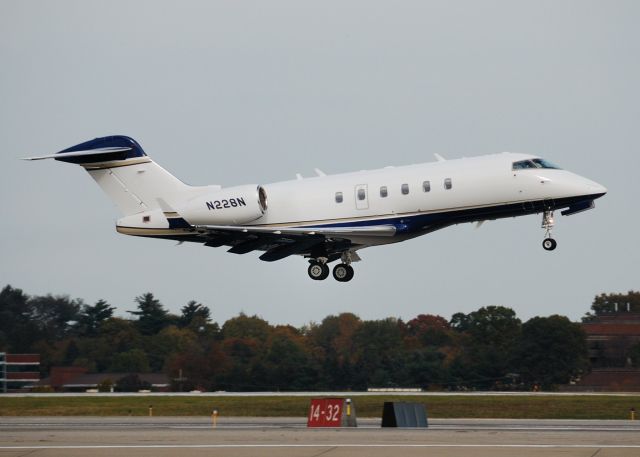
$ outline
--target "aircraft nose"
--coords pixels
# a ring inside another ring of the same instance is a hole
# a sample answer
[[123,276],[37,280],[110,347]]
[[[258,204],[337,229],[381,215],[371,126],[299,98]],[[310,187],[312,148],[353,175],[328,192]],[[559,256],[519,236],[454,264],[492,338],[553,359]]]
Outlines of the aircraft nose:
[[604,195],[608,192],[607,188],[598,183],[594,182],[590,182],[589,186],[588,184],[589,192],[591,194],[595,194],[599,197]]

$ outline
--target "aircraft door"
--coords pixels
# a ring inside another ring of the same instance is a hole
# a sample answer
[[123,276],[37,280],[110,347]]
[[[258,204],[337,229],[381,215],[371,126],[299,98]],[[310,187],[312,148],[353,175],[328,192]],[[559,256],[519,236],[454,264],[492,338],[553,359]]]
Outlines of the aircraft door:
[[355,187],[355,196],[356,208],[360,210],[367,209],[369,208],[368,195],[368,190],[366,184],[360,184]]

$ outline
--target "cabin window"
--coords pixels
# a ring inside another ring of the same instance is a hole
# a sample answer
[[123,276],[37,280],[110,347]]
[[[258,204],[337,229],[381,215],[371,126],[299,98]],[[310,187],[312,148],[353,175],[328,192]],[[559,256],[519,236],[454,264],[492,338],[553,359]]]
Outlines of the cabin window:
[[401,188],[401,192],[404,196],[405,195],[409,194],[409,186],[406,182],[405,184],[402,184]]
[[380,189],[380,195],[382,198],[386,198],[388,195],[388,191],[386,186],[381,186]]
[[423,191],[425,192],[429,192],[430,190],[430,181],[424,181],[423,184]]
[[341,192],[336,192],[335,195],[335,199],[336,203],[342,203],[343,201],[343,193]]
[[449,190],[452,189],[452,182],[451,178],[446,178],[444,181],[444,185],[445,189]]
[[365,200],[366,196],[366,193],[364,188],[359,188],[357,191],[357,197],[359,201]]

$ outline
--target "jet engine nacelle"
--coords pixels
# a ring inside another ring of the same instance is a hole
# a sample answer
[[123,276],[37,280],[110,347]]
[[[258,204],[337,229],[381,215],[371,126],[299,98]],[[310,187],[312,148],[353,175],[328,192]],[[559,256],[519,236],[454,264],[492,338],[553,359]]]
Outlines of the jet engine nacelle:
[[261,217],[267,209],[267,197],[264,188],[259,185],[246,185],[226,188],[217,191],[203,194],[190,200],[182,207],[177,209],[178,213],[191,225],[239,225],[249,223]]

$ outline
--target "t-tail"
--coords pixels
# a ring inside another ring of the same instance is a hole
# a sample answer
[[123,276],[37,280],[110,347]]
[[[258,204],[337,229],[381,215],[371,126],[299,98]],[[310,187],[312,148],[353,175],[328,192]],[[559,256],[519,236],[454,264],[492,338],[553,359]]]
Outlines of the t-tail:
[[55,154],[29,158],[25,160],[53,159],[60,161],[79,165],[88,172],[118,208],[123,216],[118,222],[118,231],[122,227],[156,229],[189,227],[188,223],[172,210],[179,204],[204,192],[220,190],[220,186],[190,186],[185,184],[152,160],[135,140],[127,136],[117,135],[93,139],[66,149]]

